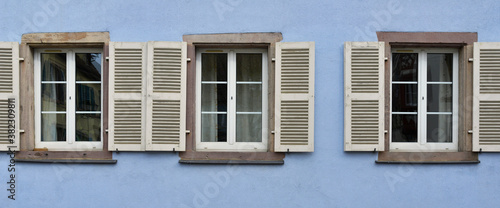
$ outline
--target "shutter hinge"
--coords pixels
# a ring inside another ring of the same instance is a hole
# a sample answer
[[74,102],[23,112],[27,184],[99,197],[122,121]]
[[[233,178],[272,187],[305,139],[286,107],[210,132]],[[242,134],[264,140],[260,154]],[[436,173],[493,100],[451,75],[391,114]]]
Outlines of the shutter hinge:
[[388,61],[388,57],[386,57],[385,56],[384,61]]
[[21,62],[24,62],[25,59],[23,58],[19,58],[20,63]]
[[108,129],[107,130],[106,128],[105,133],[108,133]]
[[272,132],[271,130],[271,134],[275,134],[275,133],[274,129]]
[[384,134],[387,134],[388,132],[388,130],[384,130]]
[[109,61],[109,57],[106,57],[105,60],[108,61]]
[[185,132],[186,134],[190,134],[192,132],[190,130],[186,130]]
[[277,60],[274,58],[271,59],[273,63],[274,62]]
[[468,60],[469,62],[473,62],[475,60],[473,58],[469,58]]
[[473,134],[473,130],[469,130],[467,131],[469,134]]
[[189,62],[191,61],[191,58],[187,58],[186,61]]
[[23,129],[19,129],[19,133],[25,133],[25,130]]

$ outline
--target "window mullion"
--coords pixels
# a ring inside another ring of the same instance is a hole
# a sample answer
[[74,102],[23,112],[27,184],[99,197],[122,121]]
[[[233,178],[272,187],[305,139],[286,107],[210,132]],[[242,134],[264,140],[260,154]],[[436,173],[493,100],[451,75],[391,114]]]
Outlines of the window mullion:
[[66,118],[67,122],[67,134],[66,136],[68,144],[73,144],[75,141],[75,117],[76,119],[75,102],[76,97],[75,94],[75,74],[76,70],[75,55],[74,51],[69,51],[67,54],[67,91],[68,95],[67,102],[67,108],[68,106]]
[[426,117],[427,119],[427,98],[428,100],[427,93],[427,54],[424,50],[420,52],[419,65],[420,75],[419,85],[420,85],[419,89],[421,93],[421,106],[419,114],[419,124],[421,131],[419,132],[420,134],[418,137],[419,144],[426,144],[427,128]]
[[236,140],[236,55],[235,51],[231,50],[228,54],[228,95],[229,93],[228,102],[229,102],[228,107],[228,131],[228,136],[227,140],[230,145],[234,144]]

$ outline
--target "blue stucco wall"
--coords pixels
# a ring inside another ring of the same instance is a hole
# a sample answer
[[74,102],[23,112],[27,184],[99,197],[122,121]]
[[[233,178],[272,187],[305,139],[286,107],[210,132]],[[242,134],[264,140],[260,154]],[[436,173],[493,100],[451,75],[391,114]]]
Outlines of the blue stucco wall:
[[284,166],[180,165],[176,153],[116,153],[112,156],[119,161],[116,165],[77,165],[16,163],[16,201],[8,199],[8,154],[0,153],[0,195],[0,207],[252,207],[498,207],[500,203],[500,153],[480,153],[480,164],[470,165],[386,165],[373,163],[377,158],[376,153],[347,153],[343,151],[343,42],[348,41],[377,41],[375,31],[417,31],[478,32],[480,41],[500,41],[500,2],[495,0],[483,1],[461,1],[453,0],[433,1],[379,0],[375,1],[347,0],[325,1],[231,0],[125,1],[114,0],[102,1],[71,0],[9,1],[0,1],[0,41],[20,41],[22,33],[40,32],[110,31],[111,41],[181,41],[184,34],[259,32],[283,32],[284,41],[315,41],[316,48],[315,153],[287,154]]

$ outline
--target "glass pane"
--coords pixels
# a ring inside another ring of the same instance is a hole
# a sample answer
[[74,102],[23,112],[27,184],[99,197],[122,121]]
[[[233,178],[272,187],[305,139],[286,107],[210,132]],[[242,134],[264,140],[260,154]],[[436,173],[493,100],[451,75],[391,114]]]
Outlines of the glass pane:
[[393,114],[392,117],[392,142],[417,142],[417,115],[409,115]]
[[449,53],[431,53],[427,54],[427,77],[428,81],[433,82],[451,82],[452,80],[453,74],[453,54]]
[[101,54],[99,53],[76,53],[76,61],[75,59],[76,65],[76,81],[101,81]]
[[392,112],[417,112],[418,104],[418,85],[416,84],[393,84],[392,87]]
[[41,141],[66,141],[66,114],[51,114],[45,113],[47,114],[41,114]]
[[225,84],[202,84],[201,105],[201,107],[202,111],[209,112],[226,112],[227,108],[227,85]]
[[237,81],[262,81],[262,54],[251,54],[239,53],[236,55],[236,59]]
[[448,143],[452,142],[452,115],[427,115],[427,142],[444,142]]
[[227,54],[225,53],[202,53],[202,81],[227,81]]
[[41,81],[66,81],[66,54],[64,53],[42,53],[41,56]]
[[236,107],[237,112],[261,112],[262,110],[262,88],[260,84],[237,84],[237,88]]
[[201,140],[203,142],[226,142],[227,140],[227,116],[224,114],[202,114],[201,119],[202,119]]
[[393,53],[392,56],[392,80],[395,81],[417,81],[418,79],[418,54],[416,53]]
[[262,140],[262,115],[258,114],[237,114],[236,117],[236,142],[261,142]]
[[427,95],[428,99],[427,104],[427,111],[430,112],[452,112],[452,85],[450,84],[428,84],[427,87]]
[[41,105],[42,111],[66,111],[66,84],[41,84]]
[[101,129],[101,123],[100,118],[101,114],[76,114],[76,141],[101,141],[100,133]]
[[76,84],[76,111],[100,111],[101,109],[101,84]]

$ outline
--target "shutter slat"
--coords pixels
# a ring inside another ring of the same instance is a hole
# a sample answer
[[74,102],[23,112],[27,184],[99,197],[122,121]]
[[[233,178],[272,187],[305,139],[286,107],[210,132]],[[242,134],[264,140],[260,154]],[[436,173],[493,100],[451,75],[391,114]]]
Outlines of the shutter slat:
[[346,42],[344,50],[344,100],[345,104],[344,109],[344,151],[384,151],[384,52],[384,42]]
[[500,152],[500,43],[484,43],[474,43],[473,82],[473,151],[483,151]]
[[299,42],[297,43],[276,43],[276,108],[275,115],[276,119],[275,152],[310,152],[314,151],[314,54],[314,42]]
[[110,42],[110,59],[109,112],[109,128],[108,149],[111,151],[145,151],[145,101],[144,97],[146,85],[145,81],[146,77],[146,43],[122,42]]
[[148,42],[148,77],[147,90],[148,94],[147,99],[147,116],[146,123],[147,127],[146,138],[146,149],[154,151],[185,151],[186,113],[186,80],[187,76],[186,72],[187,46],[186,42]]

